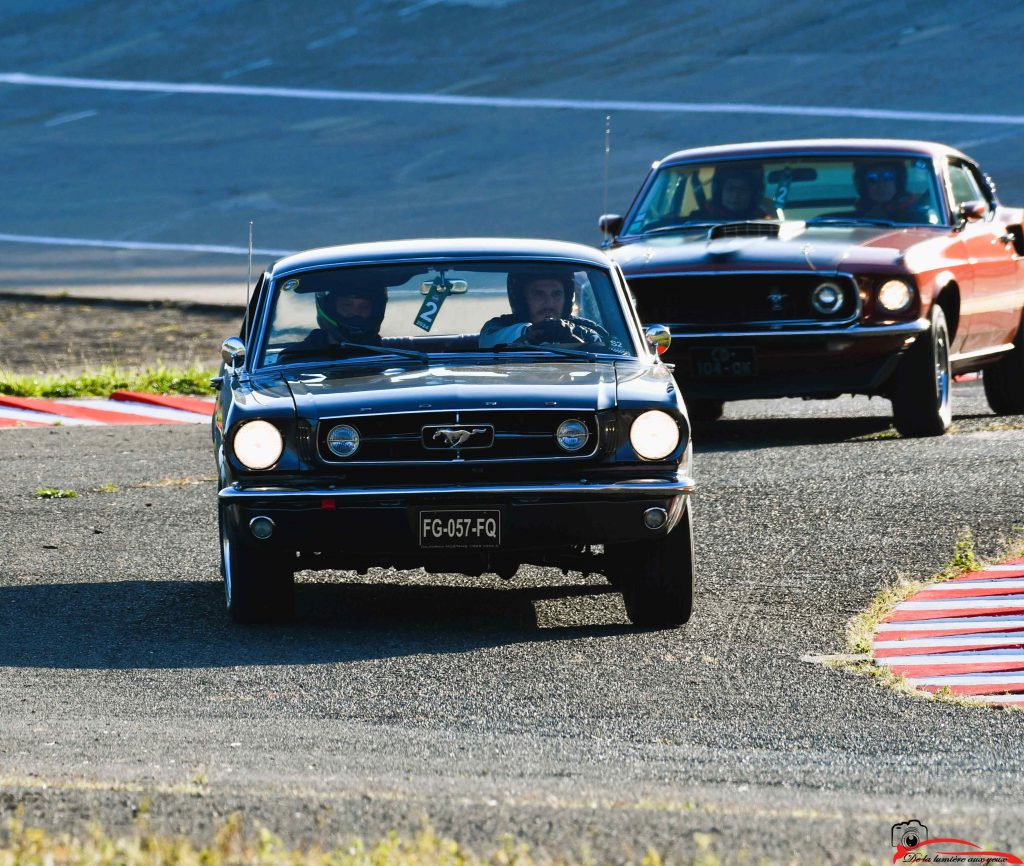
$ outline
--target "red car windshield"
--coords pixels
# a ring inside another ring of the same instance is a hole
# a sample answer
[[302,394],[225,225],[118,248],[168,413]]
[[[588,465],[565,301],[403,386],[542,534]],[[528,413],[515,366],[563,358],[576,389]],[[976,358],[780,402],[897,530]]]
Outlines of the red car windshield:
[[659,170],[634,212],[624,234],[641,234],[688,224],[754,220],[804,220],[816,222],[873,222],[881,224],[945,225],[933,163],[926,157],[868,155],[864,156],[774,156],[756,160],[738,160],[666,166]]

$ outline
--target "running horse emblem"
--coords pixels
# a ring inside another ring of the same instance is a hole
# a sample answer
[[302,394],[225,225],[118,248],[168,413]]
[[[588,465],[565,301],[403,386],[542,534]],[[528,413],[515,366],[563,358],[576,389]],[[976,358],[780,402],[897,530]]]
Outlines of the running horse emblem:
[[473,428],[472,430],[464,428],[443,428],[437,430],[432,437],[434,440],[443,439],[449,448],[457,448],[463,445],[474,435],[486,433],[487,428]]

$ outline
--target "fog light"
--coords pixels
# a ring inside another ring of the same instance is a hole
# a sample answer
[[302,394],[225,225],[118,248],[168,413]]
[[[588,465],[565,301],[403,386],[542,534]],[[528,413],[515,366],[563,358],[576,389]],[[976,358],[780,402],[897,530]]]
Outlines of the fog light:
[[830,315],[839,311],[844,301],[844,294],[842,289],[839,285],[829,282],[824,282],[817,286],[812,293],[812,304],[817,311],[823,314]]
[[667,522],[668,516],[665,509],[658,507],[654,507],[647,509],[644,513],[643,518],[645,526],[652,530],[662,529]]
[[563,422],[556,431],[556,440],[562,449],[569,452],[574,452],[582,449],[589,439],[589,434],[585,424],[577,419],[571,419]]
[[263,516],[256,516],[250,522],[250,529],[254,537],[260,540],[267,540],[273,533],[275,526],[274,522],[269,517]]

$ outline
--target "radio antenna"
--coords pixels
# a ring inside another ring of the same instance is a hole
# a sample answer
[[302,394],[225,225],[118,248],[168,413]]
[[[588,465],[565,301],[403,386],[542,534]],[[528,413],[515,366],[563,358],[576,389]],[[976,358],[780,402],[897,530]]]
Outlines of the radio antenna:
[[245,334],[245,339],[247,343],[249,336],[248,329],[248,318],[250,303],[252,276],[253,233],[253,221],[250,220],[248,226],[248,270],[247,279],[246,302],[243,327]]
[[[604,148],[604,169],[603,192],[603,201],[602,214],[608,214],[608,183],[611,129],[611,116],[610,114],[605,117]],[[602,227],[606,242],[610,240],[610,236],[606,224],[602,223]]]

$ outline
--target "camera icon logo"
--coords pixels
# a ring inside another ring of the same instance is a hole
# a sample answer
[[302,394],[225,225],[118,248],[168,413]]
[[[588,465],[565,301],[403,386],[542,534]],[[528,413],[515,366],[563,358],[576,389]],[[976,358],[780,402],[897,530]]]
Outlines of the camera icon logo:
[[926,826],[916,819],[892,825],[891,838],[892,847],[902,846],[906,848],[913,848],[928,839],[928,831]]

